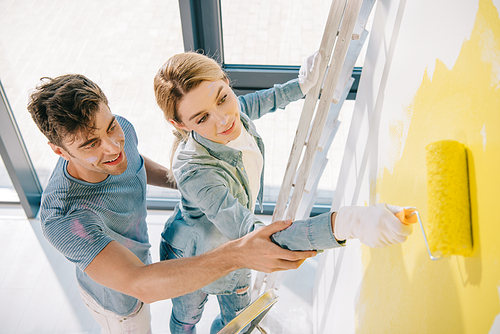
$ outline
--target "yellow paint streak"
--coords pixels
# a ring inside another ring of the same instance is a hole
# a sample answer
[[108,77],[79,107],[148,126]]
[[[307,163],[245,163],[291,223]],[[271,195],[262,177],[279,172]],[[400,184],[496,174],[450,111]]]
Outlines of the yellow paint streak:
[[403,121],[398,119],[399,120],[394,120],[390,122],[389,129],[389,135],[391,139],[391,144],[389,148],[389,156],[390,166],[394,166],[399,159],[401,155],[401,151],[403,148],[403,142],[402,144],[403,139],[401,135],[404,133],[404,126]]
[[[500,22],[497,10],[490,0],[481,0],[471,37],[464,42],[456,63],[450,71],[441,61],[437,59],[432,79],[424,72],[422,82],[410,105],[403,107],[403,112],[412,119],[406,138],[401,135],[401,123],[395,122],[390,128],[387,140],[404,148],[393,169],[380,171],[375,190],[380,201],[393,204],[417,206],[425,222],[427,218],[426,165],[425,146],[439,140],[451,139],[463,143],[467,149],[470,183],[474,251],[471,257],[453,256],[434,262],[429,259],[420,228],[414,225],[414,232],[407,242],[382,249],[372,249],[363,246],[362,252],[364,273],[357,310],[358,333],[488,333],[495,318],[500,313],[500,303],[497,288],[500,284],[500,249],[499,245],[500,227],[498,215],[500,180],[500,93],[499,88]],[[487,134],[487,142],[485,147],[483,139]]]

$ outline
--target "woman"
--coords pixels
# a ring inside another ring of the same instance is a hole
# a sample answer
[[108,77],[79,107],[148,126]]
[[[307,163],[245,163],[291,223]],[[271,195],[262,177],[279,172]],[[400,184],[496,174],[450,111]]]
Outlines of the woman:
[[[319,74],[320,52],[315,53],[305,60],[299,72],[299,78],[269,89],[237,97],[230,88],[228,78],[218,64],[212,59],[200,54],[189,52],[172,56],[159,70],[154,81],[156,99],[166,118],[175,128],[177,140],[174,146],[171,165],[182,198],[173,215],[166,223],[163,231],[160,255],[162,260],[193,256],[208,251],[229,240],[238,238],[263,225],[253,213],[256,202],[262,203],[264,156],[264,144],[252,121],[303,97],[316,84]],[[337,214],[330,212],[302,221],[297,221],[286,230],[274,235],[273,241],[285,248],[296,250],[322,250],[343,245],[346,238],[359,237],[350,226],[364,226],[371,235],[365,240],[375,246],[405,241],[412,228],[404,226],[387,206],[382,205],[367,207],[346,207],[339,210],[347,217],[343,220],[336,219]],[[221,314],[213,321],[211,333],[216,333],[250,303],[250,270],[240,269],[198,291],[173,299],[173,307],[170,325],[172,333],[194,333],[194,329],[201,316],[208,294],[218,295]],[[355,220],[369,212],[371,217],[357,224]],[[336,220],[340,234],[333,235]],[[379,233],[380,226],[389,227]],[[398,212],[403,208],[391,207]]]

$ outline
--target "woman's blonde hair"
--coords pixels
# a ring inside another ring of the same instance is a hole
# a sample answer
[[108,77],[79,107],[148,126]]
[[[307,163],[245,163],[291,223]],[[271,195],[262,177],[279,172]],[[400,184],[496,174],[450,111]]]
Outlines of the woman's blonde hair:
[[[167,121],[171,119],[178,123],[182,123],[178,113],[178,106],[183,97],[203,81],[214,81],[227,79],[226,75],[219,64],[214,60],[202,54],[193,52],[187,52],[172,56],[158,71],[154,79],[154,90],[157,103],[163,112],[164,116]],[[176,138],[172,151],[172,157],[180,142],[187,139],[189,133],[176,127],[174,131]]]

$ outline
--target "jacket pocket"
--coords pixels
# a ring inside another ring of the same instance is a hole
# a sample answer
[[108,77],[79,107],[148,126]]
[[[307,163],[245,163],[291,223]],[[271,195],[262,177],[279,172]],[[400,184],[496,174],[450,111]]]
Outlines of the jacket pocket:
[[184,252],[180,249],[171,246],[168,242],[163,239],[162,238],[160,245],[160,259],[161,261],[179,258],[183,258],[184,256]]

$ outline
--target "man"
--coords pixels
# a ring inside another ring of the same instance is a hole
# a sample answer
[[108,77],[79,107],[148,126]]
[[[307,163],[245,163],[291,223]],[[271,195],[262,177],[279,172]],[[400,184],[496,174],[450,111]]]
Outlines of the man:
[[40,217],[43,232],[48,241],[76,266],[77,280],[82,298],[95,319],[109,333],[121,332],[150,333],[150,316],[148,303],[179,296],[197,290],[237,269],[246,268],[267,272],[297,268],[304,259],[315,255],[315,252],[293,252],[280,248],[269,239],[271,235],[289,226],[287,222],[277,222],[224,245],[201,256],[151,263],[146,221],[146,184],[176,188],[168,169],[139,154],[135,130],[127,120],[111,113],[106,96],[97,85],[82,75],[64,75],[54,79],[46,78],[31,96],[28,109],[38,127],[48,139],[51,149],[60,157],[42,197]]

